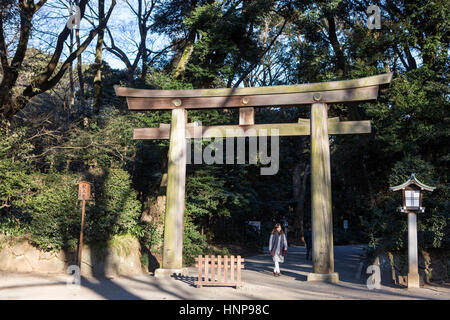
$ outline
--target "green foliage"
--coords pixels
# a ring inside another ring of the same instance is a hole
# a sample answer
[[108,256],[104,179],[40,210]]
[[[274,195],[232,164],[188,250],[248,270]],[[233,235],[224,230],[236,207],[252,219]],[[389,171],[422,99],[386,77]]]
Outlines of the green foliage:
[[192,222],[189,215],[185,215],[184,225],[183,242],[183,260],[185,265],[190,265],[194,263],[197,256],[201,254],[205,254],[204,251],[207,246],[207,243],[205,235],[201,235],[198,231],[196,227]]
[[57,148],[51,151],[47,157],[49,160],[52,158],[61,163],[73,162],[77,166],[82,168],[95,167],[121,167],[126,164],[130,157],[135,151],[135,143],[131,143],[133,128],[140,125],[137,117],[120,115],[119,111],[111,109],[105,112],[106,114],[102,121],[90,121],[87,128],[74,128],[71,133],[69,138],[62,148]]
[[202,168],[193,172],[188,176],[186,190],[187,190],[186,209],[186,213],[191,217],[193,222],[205,229],[208,241],[214,240],[214,234],[218,233],[215,227],[218,221],[231,218],[232,212],[235,220],[239,214],[244,214],[249,212],[251,207],[250,199],[251,192],[242,187],[243,183],[232,178],[228,177],[224,169],[217,166],[203,166]]
[[204,255],[208,254],[215,255],[229,255],[230,253],[227,248],[220,249],[210,245],[208,243],[205,235],[200,234],[197,229],[195,223],[194,225],[189,215],[185,215],[184,225],[183,242],[183,261],[185,265],[191,265],[195,263],[195,258],[199,255]]
[[133,250],[136,245],[136,240],[133,236],[126,234],[122,235],[115,235],[105,244],[109,248],[114,248],[116,251],[118,255],[123,256],[121,255],[128,256],[132,253],[133,253]]
[[30,167],[27,157],[33,148],[31,143],[24,141],[25,137],[25,129],[21,128],[17,130],[12,130],[7,123],[1,121],[0,124],[0,206],[0,213],[9,208],[14,200],[20,198],[26,191],[28,187],[29,181],[27,173]]
[[419,157],[414,157],[408,156],[403,159],[395,163],[391,171],[388,182],[390,186],[395,186],[401,184],[407,180],[408,180],[412,173],[414,173],[417,179],[424,183],[428,185],[433,186],[437,183],[436,170],[433,165],[430,164],[423,160]]
[[163,236],[159,230],[158,226],[154,223],[148,222],[141,222],[137,227],[137,232],[132,233],[140,240],[141,244],[147,248],[151,252],[159,253],[159,247],[163,240]]
[[[236,73],[247,68],[249,64],[256,63],[264,48],[258,47],[258,40],[253,29],[263,26],[263,21],[267,11],[273,7],[273,1],[262,0],[247,3],[244,10],[238,10],[234,4],[219,1],[204,3],[193,8],[185,18],[183,22],[187,29],[198,34],[198,40],[194,44],[194,50],[187,66],[186,77],[197,87],[209,87],[226,86],[228,80],[233,78]],[[251,27],[247,29],[247,24]]]
[[52,173],[47,175],[33,175],[31,178],[31,190],[22,200],[15,203],[19,209],[30,216],[29,229],[32,243],[45,250],[50,250],[59,249],[65,247],[70,248],[74,248],[79,237],[80,223],[80,208],[77,199],[76,184],[76,175],[67,175],[56,173]]
[[145,80],[146,84],[151,88],[165,90],[173,90],[190,89],[194,89],[191,83],[186,82],[182,80],[174,79],[173,76],[162,71],[155,70],[151,70],[151,72],[147,75]]
[[11,236],[18,236],[23,235],[28,232],[29,227],[26,221],[28,215],[16,209],[15,203],[22,200],[27,193],[30,187],[30,182],[29,171],[31,168],[28,157],[34,146],[26,140],[26,132],[25,128],[12,129],[9,124],[4,121],[0,121],[0,233]]
[[136,191],[131,187],[130,174],[122,169],[112,169],[99,170],[100,174],[96,175],[94,183],[95,193],[95,203],[89,206],[86,217],[86,234],[88,240],[109,240],[113,235],[122,234],[128,234],[141,235],[138,225],[141,209],[141,204],[136,198]]
[[[52,172],[47,174],[35,174],[30,177],[29,192],[19,200],[14,201],[15,213],[2,219],[0,224],[2,233],[29,233],[31,241],[44,250],[55,250],[63,248],[73,248],[77,245],[80,231],[81,213],[80,202],[77,198],[77,187],[75,183],[80,178],[75,174],[65,174]],[[95,182],[95,194],[93,203],[88,201],[86,206],[85,229],[85,242],[106,241],[119,234],[130,234],[136,237],[143,236],[143,232],[139,228],[139,220],[141,209],[141,204],[136,198],[136,193],[131,187],[129,174],[121,169],[110,169],[98,176]]]
[[14,238],[25,236],[29,231],[29,226],[27,223],[23,223],[23,216],[22,218],[17,214],[13,215],[0,215],[0,233],[9,237]]
[[[448,208],[449,200],[442,196],[447,192],[448,188],[445,184],[441,184],[436,174],[436,169],[430,164],[418,157],[408,156],[394,164],[388,179],[390,186],[398,185],[406,181],[413,172],[421,182],[438,188],[431,193],[424,191],[423,198],[424,207],[426,208],[425,213],[418,214],[418,238],[420,247],[425,248],[437,248],[448,247]],[[399,211],[402,201],[402,197],[401,192],[393,192],[383,197],[385,205],[372,209],[368,218],[362,218],[363,225],[368,232],[370,241],[369,245],[376,251],[392,250],[397,251],[405,250],[407,246],[407,216]]]

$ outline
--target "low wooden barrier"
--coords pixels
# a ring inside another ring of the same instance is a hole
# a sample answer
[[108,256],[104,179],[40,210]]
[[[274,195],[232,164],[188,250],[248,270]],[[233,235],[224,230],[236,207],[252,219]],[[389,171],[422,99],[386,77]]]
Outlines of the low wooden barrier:
[[204,256],[200,255],[195,259],[197,263],[196,266],[198,269],[198,280],[194,284],[200,289],[203,285],[222,286],[233,286],[237,288],[242,286],[241,277],[241,271],[244,267],[243,263],[244,259],[239,256],[210,256],[208,255]]

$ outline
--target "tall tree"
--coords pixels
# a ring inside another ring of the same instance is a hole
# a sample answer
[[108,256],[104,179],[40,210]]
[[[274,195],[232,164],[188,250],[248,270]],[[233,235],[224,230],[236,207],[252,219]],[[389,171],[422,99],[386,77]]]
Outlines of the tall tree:
[[[18,9],[20,16],[20,34],[13,57],[10,60],[6,44],[4,28],[5,17],[6,13],[2,11],[0,17],[0,58],[4,75],[0,85],[0,112],[3,117],[11,117],[18,112],[23,109],[31,98],[50,89],[55,86],[69,68],[71,64],[87,47],[100,30],[105,28],[116,2],[113,0],[104,21],[90,31],[86,38],[75,51],[70,54],[61,64],[60,59],[63,51],[65,42],[69,36],[71,31],[66,24],[63,29],[58,35],[54,51],[51,58],[42,72],[33,78],[31,82],[17,95],[13,93],[21,66],[23,62],[32,30],[32,22],[34,16],[47,0],[42,0],[36,3],[32,0],[20,0],[18,4]],[[88,0],[80,0],[79,4],[80,12],[80,17],[83,18]]]
[[[94,110],[94,114],[99,115],[102,104],[102,79],[103,53],[104,29],[99,31],[97,36],[97,40],[95,56],[95,68],[96,68],[94,80],[94,105],[93,103]],[[98,0],[98,15],[99,23],[103,23],[105,16],[105,0]]]
[[[147,48],[147,44],[149,31],[152,27],[152,14],[156,4],[156,0],[134,0],[136,1],[126,0],[127,6],[134,16],[137,22],[137,28],[139,32],[139,41],[136,43],[133,38],[132,42],[136,44],[136,51],[132,53],[127,51],[128,43],[118,43],[113,35],[115,31],[111,31],[111,28],[106,28],[109,36],[109,44],[104,43],[105,49],[117,57],[125,64],[128,77],[128,82],[131,83],[140,62],[141,64],[141,78],[144,79],[148,71],[149,58],[151,51]],[[134,60],[132,61],[129,57],[130,55],[134,55]]]
[[[85,84],[83,72],[82,68],[83,64],[82,54],[81,56],[81,54],[77,56],[77,62],[76,66],[79,86],[79,99],[82,112],[85,114],[87,113],[87,107],[85,99],[86,94],[85,93]],[[79,28],[75,28],[75,36],[77,50],[81,45],[80,35],[80,31]],[[79,5],[79,0],[75,0],[76,5]],[[100,33],[103,29],[103,28],[99,30]]]

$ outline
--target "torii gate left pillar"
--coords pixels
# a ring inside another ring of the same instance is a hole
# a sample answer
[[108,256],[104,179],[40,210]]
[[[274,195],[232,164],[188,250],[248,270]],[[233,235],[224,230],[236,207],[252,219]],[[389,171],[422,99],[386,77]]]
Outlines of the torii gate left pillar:
[[187,119],[187,113],[186,109],[172,109],[172,118],[170,130],[170,143],[168,157],[168,174],[166,200],[165,225],[164,234],[164,242],[162,268],[155,270],[155,276],[162,274],[185,274],[186,270],[182,268],[183,231],[184,227],[185,192],[186,170],[186,144],[185,135]]

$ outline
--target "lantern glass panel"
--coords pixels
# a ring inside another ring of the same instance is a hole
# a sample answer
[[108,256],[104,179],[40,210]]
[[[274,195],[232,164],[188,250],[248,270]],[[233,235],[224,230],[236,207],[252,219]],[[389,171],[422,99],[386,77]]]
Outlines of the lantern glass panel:
[[406,202],[406,207],[412,207],[419,208],[420,191],[412,190],[406,190],[405,194]]

